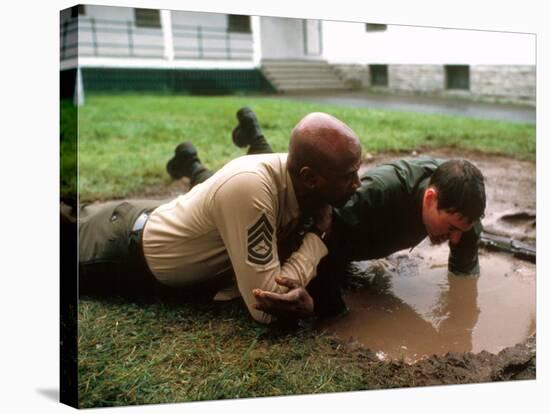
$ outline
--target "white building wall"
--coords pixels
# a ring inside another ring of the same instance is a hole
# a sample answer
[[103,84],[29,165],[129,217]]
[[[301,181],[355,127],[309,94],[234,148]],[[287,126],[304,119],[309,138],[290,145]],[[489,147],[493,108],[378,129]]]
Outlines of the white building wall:
[[303,30],[305,30],[305,53],[307,56],[320,58],[322,54],[322,21],[316,20],[303,20]]
[[[273,17],[251,17],[252,29],[260,29],[260,34],[228,32],[228,14],[178,11],[170,11],[170,19],[160,19],[164,21],[171,21],[171,42],[166,43],[173,47],[173,52],[164,50],[166,33],[160,28],[148,28],[136,27],[135,22],[134,9],[129,7],[86,5],[86,14],[79,17],[79,50],[82,64],[109,66],[163,67],[167,65],[193,67],[210,67],[215,61],[223,67],[233,67],[238,60],[240,67],[257,66],[261,59],[320,59],[322,51],[322,33],[320,29],[321,21]],[[63,14],[62,22],[68,17]]]
[[[90,5],[86,5],[86,14],[79,16],[78,35],[80,57],[78,64],[82,66],[105,67],[152,68],[235,68],[248,69],[258,66],[260,58],[256,56],[252,33],[227,33],[228,19],[227,14],[177,11],[161,11],[170,14],[170,19],[160,17],[162,22],[171,21],[171,31],[161,28],[148,28],[136,27],[135,22],[134,8]],[[77,53],[75,47],[62,53],[62,68],[76,67],[76,59],[66,59]],[[61,44],[76,45],[77,32],[60,37]],[[63,31],[65,21],[71,20],[70,8],[61,13],[59,30]],[[170,32],[171,42],[166,42],[167,32]],[[67,27],[77,27],[75,23]]]
[[304,48],[304,39],[302,19],[298,19],[274,17],[260,17],[261,27],[261,37],[262,59],[305,59]]
[[171,11],[175,54],[175,58],[196,59],[202,59],[253,60],[253,38],[252,33],[243,33],[227,32],[228,26],[228,14],[178,11]]
[[95,5],[85,5],[86,12],[85,16],[92,17],[100,19],[107,19],[125,21],[131,20],[132,22],[134,19],[134,13],[133,8],[125,7],[107,6]]
[[216,13],[194,12],[173,10],[171,12],[173,25],[179,25],[196,26],[201,25],[207,27],[223,28],[224,30],[227,26],[227,14]]
[[329,62],[340,63],[384,64],[434,64],[535,65],[535,35],[471,30],[445,29],[388,25],[386,31],[376,32],[366,32],[364,23],[355,23],[323,21],[323,34],[324,56]]
[[[535,65],[535,35],[527,34],[401,26],[388,25],[385,31],[367,32],[364,23],[327,22],[323,22],[324,57],[339,70],[341,77],[356,88],[370,87],[369,64],[380,64],[388,66],[388,86],[381,89],[396,92],[436,94],[446,96],[460,96],[494,100],[501,100],[534,104],[536,92]],[[445,65],[465,65],[469,67],[470,83],[468,90],[447,90],[446,85]]]
[[79,56],[126,57],[157,58],[164,56],[164,40],[161,28],[155,28],[135,27],[134,8],[91,5],[86,5],[86,14],[79,17]]

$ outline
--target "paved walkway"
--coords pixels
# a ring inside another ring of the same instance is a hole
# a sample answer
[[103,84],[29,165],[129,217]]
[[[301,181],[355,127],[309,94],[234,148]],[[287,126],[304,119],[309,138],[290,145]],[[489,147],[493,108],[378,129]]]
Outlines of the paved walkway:
[[437,98],[418,96],[370,95],[364,92],[351,92],[347,93],[337,92],[330,94],[298,94],[278,95],[280,99],[286,99],[354,107],[355,108],[367,108],[414,112],[419,112],[468,117],[483,119],[498,120],[511,122],[536,124],[536,108],[529,106],[506,104],[497,104],[478,102],[473,102],[462,99]]

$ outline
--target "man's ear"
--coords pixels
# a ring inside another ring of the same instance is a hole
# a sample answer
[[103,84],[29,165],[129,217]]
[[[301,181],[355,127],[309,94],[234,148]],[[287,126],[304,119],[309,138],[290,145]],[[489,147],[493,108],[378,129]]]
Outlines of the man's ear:
[[435,206],[437,209],[438,195],[438,190],[434,187],[428,187],[425,191],[423,201],[423,203],[425,207],[432,207],[435,202]]
[[303,166],[305,167],[302,167],[299,173],[300,178],[303,184],[307,189],[312,190],[316,190],[318,186],[318,176],[316,172],[308,166]]

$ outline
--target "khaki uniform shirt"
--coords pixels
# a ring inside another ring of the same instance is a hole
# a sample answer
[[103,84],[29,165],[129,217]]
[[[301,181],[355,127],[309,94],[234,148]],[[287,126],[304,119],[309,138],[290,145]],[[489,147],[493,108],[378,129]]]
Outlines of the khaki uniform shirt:
[[144,254],[151,271],[159,281],[171,285],[184,285],[210,278],[232,266],[234,270],[238,289],[254,319],[267,324],[272,320],[270,316],[251,307],[255,300],[252,294],[254,288],[281,293],[288,290],[275,282],[275,276],[286,276],[299,282],[304,287],[315,276],[318,263],[328,252],[322,240],[312,232],[306,234],[301,245],[285,263],[280,263],[277,250],[277,239],[293,229],[300,214],[299,208],[286,164],[287,154],[266,154],[240,157],[230,162],[211,177],[185,194],[166,204],[160,206],[152,212],[143,232],[143,246]]

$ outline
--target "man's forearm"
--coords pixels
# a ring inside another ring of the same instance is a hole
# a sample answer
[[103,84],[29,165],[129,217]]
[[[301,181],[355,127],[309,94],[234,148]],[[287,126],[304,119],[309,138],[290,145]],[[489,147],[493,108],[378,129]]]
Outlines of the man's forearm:
[[451,245],[448,266],[450,272],[457,274],[475,274],[479,273],[479,260],[478,253],[480,237],[482,229],[481,221],[476,222],[471,230],[463,234],[459,243],[455,246]]
[[480,269],[477,248],[476,246],[475,252],[454,252],[454,254],[451,253],[449,257],[448,267],[449,271],[455,274],[464,274],[468,275],[475,274],[479,274]]

